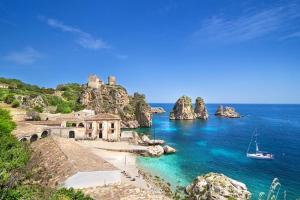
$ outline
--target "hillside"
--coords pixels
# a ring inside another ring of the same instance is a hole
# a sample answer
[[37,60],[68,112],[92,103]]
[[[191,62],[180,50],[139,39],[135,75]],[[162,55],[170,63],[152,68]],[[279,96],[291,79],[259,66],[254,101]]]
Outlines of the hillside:
[[131,96],[129,95],[124,87],[120,85],[114,85],[104,84],[97,89],[89,87],[88,84],[81,85],[77,83],[60,84],[55,88],[46,88],[35,85],[28,84],[16,79],[12,79],[0,78],[0,101],[9,104],[15,108],[20,107],[27,110],[40,113],[44,112],[49,113],[68,113],[81,110],[85,108],[94,110],[98,113],[108,113],[119,114],[122,120],[122,128],[128,128],[147,127],[151,126],[152,115],[151,115],[150,106],[146,103],[145,96],[137,93]]

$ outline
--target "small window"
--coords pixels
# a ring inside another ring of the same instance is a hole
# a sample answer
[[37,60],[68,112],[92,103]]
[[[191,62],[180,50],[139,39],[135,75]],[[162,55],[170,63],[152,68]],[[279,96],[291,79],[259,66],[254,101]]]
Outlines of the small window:
[[111,128],[114,128],[114,123],[111,123]]
[[92,133],[89,133],[88,136],[91,137],[92,135]]
[[102,129],[103,127],[102,123],[99,123],[99,128]]
[[114,132],[114,130],[111,130],[112,135]]
[[89,124],[89,129],[92,129],[92,123]]

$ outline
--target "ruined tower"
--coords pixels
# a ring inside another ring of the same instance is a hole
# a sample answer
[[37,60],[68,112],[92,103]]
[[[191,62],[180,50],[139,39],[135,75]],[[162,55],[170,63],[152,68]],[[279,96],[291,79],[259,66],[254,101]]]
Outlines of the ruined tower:
[[90,75],[88,78],[88,87],[94,88],[95,89],[99,89],[103,84],[102,80],[101,80],[95,75]]
[[116,80],[115,76],[109,76],[108,79],[108,85],[112,86],[115,85],[116,85]]

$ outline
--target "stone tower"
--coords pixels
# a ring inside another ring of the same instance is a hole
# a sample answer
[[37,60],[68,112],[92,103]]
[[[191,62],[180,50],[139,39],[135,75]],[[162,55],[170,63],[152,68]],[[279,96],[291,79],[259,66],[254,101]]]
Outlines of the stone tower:
[[99,89],[103,83],[96,75],[90,75],[88,78],[88,87],[94,88],[95,89]]
[[108,85],[112,86],[115,85],[116,85],[116,78],[113,76],[109,76],[108,79]]

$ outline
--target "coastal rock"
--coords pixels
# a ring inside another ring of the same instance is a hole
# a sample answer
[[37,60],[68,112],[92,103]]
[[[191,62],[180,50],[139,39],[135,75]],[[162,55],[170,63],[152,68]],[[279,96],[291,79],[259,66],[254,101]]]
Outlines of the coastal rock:
[[164,150],[163,147],[162,147],[159,145],[154,145],[156,146],[152,146],[148,147],[148,156],[154,157],[158,157],[164,154]]
[[193,183],[186,187],[186,191],[190,198],[196,200],[204,199],[215,200],[225,200],[229,199],[242,200],[249,200],[252,194],[248,190],[245,184],[232,179],[222,174],[214,173],[209,173],[203,176],[198,176],[193,182]]
[[173,148],[167,145],[166,145],[162,148],[164,149],[164,153],[167,154],[171,154],[176,152],[177,151]]
[[147,135],[143,135],[142,138],[141,138],[144,143],[148,143],[150,140],[148,136]]
[[148,143],[148,145],[162,145],[166,142],[163,140],[149,140]]
[[153,113],[157,114],[167,112],[163,109],[165,108],[159,107],[151,107],[151,113]]
[[111,84],[106,85],[98,81],[96,85],[91,84],[89,85],[87,84],[83,86],[82,92],[80,96],[80,103],[88,109],[95,110],[96,114],[101,113],[109,113],[116,114],[120,115],[122,122],[121,121],[122,128],[127,128],[150,127],[152,124],[152,115],[150,107],[145,100],[145,96],[140,94],[136,93],[132,96],[128,95],[127,90],[123,87],[119,85]]
[[237,113],[233,107],[230,107],[226,106],[223,110],[223,106],[221,105],[220,104],[215,114],[217,116],[225,117],[230,118],[240,118],[240,114],[238,112]]
[[196,118],[200,119],[207,120],[209,115],[208,114],[204,101],[201,97],[197,97],[195,104],[195,108],[194,113],[195,111]]
[[163,140],[150,140],[148,136],[147,135],[143,135],[141,139],[144,145],[161,145],[165,143],[165,141]]
[[196,118],[196,116],[193,109],[192,104],[191,98],[186,96],[181,96],[177,101],[172,111],[169,116],[170,120],[192,120]]

